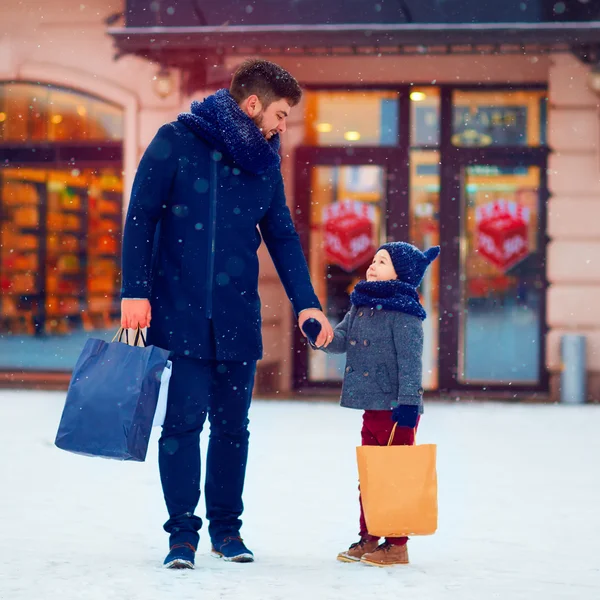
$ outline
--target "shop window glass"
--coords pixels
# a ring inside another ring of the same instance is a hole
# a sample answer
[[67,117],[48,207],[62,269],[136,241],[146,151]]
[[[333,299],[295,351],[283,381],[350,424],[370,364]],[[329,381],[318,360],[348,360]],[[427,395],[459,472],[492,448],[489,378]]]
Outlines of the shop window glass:
[[416,147],[435,147],[439,145],[440,139],[440,104],[439,89],[432,87],[426,87],[422,88],[412,88],[410,93],[411,119],[411,146]]
[[543,271],[539,270],[542,262],[538,246],[538,237],[540,222],[540,169],[536,167],[488,164],[468,166],[463,173],[463,206],[460,268],[462,288],[462,299],[459,314],[460,326],[459,381],[466,383],[495,383],[503,385],[536,384],[539,380],[542,326],[542,302],[544,290]]
[[546,119],[546,111],[545,107],[547,92],[522,90],[523,91],[457,91],[453,93],[453,128],[452,143],[456,146],[466,147],[513,146],[539,146],[544,144],[546,139],[545,129]]
[[[410,204],[409,241],[423,250],[440,244],[440,152],[433,150],[410,150],[410,185],[409,192]],[[439,301],[440,260],[435,260],[427,271],[419,289],[420,299],[429,316],[424,322],[423,375],[423,387],[428,390],[437,389],[438,383],[438,368],[439,350],[438,346],[440,310]]]
[[[54,169],[45,164],[17,163],[11,159],[9,165],[0,169],[0,369],[22,371],[68,371],[72,369],[85,340],[90,335],[110,339],[118,325],[120,306],[119,300],[122,208],[122,165],[118,162],[113,166]],[[11,82],[0,84],[0,143],[9,153],[21,144],[46,142],[51,149],[53,143],[92,143],[96,148],[107,142],[120,141],[123,136],[123,114],[121,109],[87,95],[50,86]],[[77,165],[77,151],[72,157]]]
[[0,230],[0,368],[32,370],[67,370],[72,369],[86,337],[91,333],[107,337],[119,323],[120,247],[122,212],[122,181],[119,169],[47,170],[32,168],[8,168],[0,171],[0,200],[3,217]]
[[398,144],[399,123],[398,118],[398,93],[391,91],[368,91],[335,92],[327,91],[310,92],[306,94],[305,144],[315,146],[394,146]]
[[[385,169],[379,166],[367,165],[314,166],[312,171],[310,217],[311,235],[310,239],[309,260],[310,273],[317,294],[328,318],[334,326],[340,322],[349,308],[349,294],[358,281],[365,278],[365,274],[376,250],[385,239],[383,217],[386,208]],[[332,355],[321,352],[310,352],[308,376],[310,381],[340,381],[343,377],[345,355]]]
[[123,139],[123,113],[121,109],[111,104],[80,93],[42,84],[16,83],[0,83],[0,143],[18,143],[42,141],[59,142],[82,141],[118,141]]

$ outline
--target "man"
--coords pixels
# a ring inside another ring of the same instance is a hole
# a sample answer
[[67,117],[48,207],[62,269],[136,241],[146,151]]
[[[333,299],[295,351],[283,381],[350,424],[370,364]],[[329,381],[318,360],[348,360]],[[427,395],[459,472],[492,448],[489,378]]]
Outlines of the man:
[[142,158],[135,179],[123,237],[122,327],[149,327],[147,342],[172,351],[173,366],[168,407],[159,447],[160,476],[169,517],[163,528],[170,534],[170,550],[163,564],[170,568],[193,568],[202,520],[194,514],[200,495],[200,461],[199,436],[208,415],[211,427],[206,469],[205,500],[213,553],[229,561],[252,562],[253,555],[240,538],[242,497],[248,450],[248,415],[257,360],[262,356],[260,302],[258,294],[258,248],[263,237],[300,324],[313,317],[323,326],[317,345],[327,345],[334,335],[311,285],[307,265],[286,203],[280,167],[279,134],[286,131],[286,121],[303,94],[296,80],[282,68],[263,59],[244,62],[234,74],[229,91],[223,89],[199,103],[193,101],[190,113],[180,114],[177,121],[161,127]]

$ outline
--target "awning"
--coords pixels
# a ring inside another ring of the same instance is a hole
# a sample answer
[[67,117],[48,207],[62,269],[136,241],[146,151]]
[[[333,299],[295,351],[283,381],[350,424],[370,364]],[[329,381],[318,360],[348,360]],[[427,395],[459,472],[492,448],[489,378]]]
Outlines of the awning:
[[532,46],[547,50],[600,45],[600,21],[585,22],[541,23],[415,24],[291,25],[269,25],[247,26],[241,25],[205,26],[110,27],[107,32],[114,38],[119,54],[136,54],[152,58],[167,57],[175,52],[181,61],[187,55],[190,61],[205,53],[236,54],[248,52],[287,53],[308,53],[319,50],[323,54],[335,54],[337,50],[383,49],[401,51],[415,47],[417,52],[426,52],[428,47],[475,46],[497,47],[503,45],[519,47]]

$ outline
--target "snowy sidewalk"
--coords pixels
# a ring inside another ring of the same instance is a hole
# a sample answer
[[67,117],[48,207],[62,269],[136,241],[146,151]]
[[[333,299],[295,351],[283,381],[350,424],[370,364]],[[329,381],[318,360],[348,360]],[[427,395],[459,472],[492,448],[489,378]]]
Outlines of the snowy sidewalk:
[[202,536],[195,572],[170,572],[160,566],[167,548],[167,536],[160,530],[165,516],[158,475],[155,437],[145,464],[121,463],[72,455],[54,448],[53,441],[65,394],[0,391],[0,599],[5,600],[183,600],[187,599],[278,600],[419,599],[594,600],[600,597],[600,406],[577,407],[463,404],[427,405],[418,441],[439,445],[440,529],[436,535],[409,541],[411,565],[386,570],[335,562],[336,553],[356,539],[357,498],[354,448],[359,439],[360,413],[321,403],[255,402],[251,415],[251,455],[247,480],[244,537],[257,556],[257,563],[247,565],[226,564],[209,557],[209,540]]

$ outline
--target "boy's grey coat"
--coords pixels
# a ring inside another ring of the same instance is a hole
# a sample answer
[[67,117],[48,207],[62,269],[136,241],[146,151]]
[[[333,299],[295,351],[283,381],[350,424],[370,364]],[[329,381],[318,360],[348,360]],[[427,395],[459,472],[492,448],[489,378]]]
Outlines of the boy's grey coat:
[[419,406],[419,413],[423,412],[422,366],[423,336],[422,321],[417,317],[401,312],[353,306],[334,330],[334,338],[328,347],[323,349],[327,353],[347,353],[341,400],[341,406],[365,410],[390,410],[400,404]]

